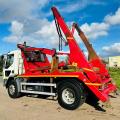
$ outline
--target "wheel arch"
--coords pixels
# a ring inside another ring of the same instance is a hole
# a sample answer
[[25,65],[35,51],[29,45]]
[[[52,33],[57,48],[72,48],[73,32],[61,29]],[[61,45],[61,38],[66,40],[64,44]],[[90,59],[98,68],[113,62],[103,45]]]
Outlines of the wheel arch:
[[8,88],[8,83],[9,85],[10,81],[14,80],[14,77],[12,76],[8,78],[5,84],[5,87]]
[[21,86],[20,85],[21,81],[23,81],[23,79],[22,78],[18,78],[14,76],[10,76],[12,77],[9,77],[7,81],[5,86],[6,86],[7,89],[9,84],[13,79],[17,84],[18,92],[22,91],[21,90]]
[[78,78],[74,77],[62,77],[64,78],[60,78],[56,79],[56,84],[58,89],[59,85],[63,85],[61,84],[65,82],[69,82],[69,81],[73,83],[75,82],[82,87],[85,94],[87,96],[89,88],[88,90],[88,88],[84,82]]
[[69,82],[71,79],[71,82],[77,82],[81,84],[85,87],[86,86],[83,81],[78,78],[74,77],[61,77],[63,78],[59,78],[55,79],[55,81],[57,85],[57,86],[64,82]]

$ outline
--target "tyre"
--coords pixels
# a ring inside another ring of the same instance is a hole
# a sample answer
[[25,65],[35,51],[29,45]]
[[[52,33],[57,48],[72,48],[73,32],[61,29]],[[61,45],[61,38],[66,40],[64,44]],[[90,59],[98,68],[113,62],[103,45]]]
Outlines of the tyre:
[[86,97],[83,86],[78,81],[74,80],[71,80],[67,81],[62,81],[62,83],[58,85],[58,102],[60,105],[61,106],[66,109],[71,110],[77,109],[77,108],[85,102]]
[[18,92],[18,89],[17,84],[15,80],[10,80],[12,81],[9,81],[7,88],[9,96],[12,98],[17,98],[21,96],[21,94],[22,93]]

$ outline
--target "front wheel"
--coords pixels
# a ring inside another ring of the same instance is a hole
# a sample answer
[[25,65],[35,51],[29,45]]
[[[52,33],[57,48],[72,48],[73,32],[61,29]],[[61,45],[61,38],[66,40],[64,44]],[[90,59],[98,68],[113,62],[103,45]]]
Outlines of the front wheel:
[[71,110],[73,110],[77,108],[85,102],[85,97],[86,99],[85,95],[82,84],[81,85],[78,81],[77,83],[75,80],[73,82],[69,81],[65,82],[65,81],[61,84],[58,86],[58,102],[60,105],[61,106],[66,109]]
[[18,89],[17,84],[15,80],[10,80],[12,81],[9,81],[7,88],[8,89],[8,93],[11,98],[16,98],[20,97],[21,93],[17,91],[19,90]]

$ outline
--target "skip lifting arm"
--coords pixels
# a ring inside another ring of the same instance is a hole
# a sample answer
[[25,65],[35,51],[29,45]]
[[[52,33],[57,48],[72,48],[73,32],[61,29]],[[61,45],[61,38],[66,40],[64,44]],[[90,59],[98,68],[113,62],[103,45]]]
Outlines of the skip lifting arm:
[[89,41],[83,32],[79,27],[77,23],[73,23],[73,30],[75,28],[78,33],[79,36],[82,40],[86,47],[88,51],[88,58],[89,62],[94,66],[92,67],[98,67],[101,74],[102,75],[106,77],[109,77],[109,74],[107,69],[106,68],[106,67],[100,58],[95,51],[92,46],[93,45],[89,43]]
[[[90,67],[82,51],[79,46],[75,40],[75,38],[74,38],[72,33],[69,29],[65,22],[64,21],[64,20],[55,7],[52,7],[52,11],[56,22],[57,22],[64,34],[66,38],[67,42],[69,46],[70,52],[70,61],[72,62],[76,62],[77,63],[79,67],[85,67],[90,68]],[[80,60],[81,58],[81,62]]]

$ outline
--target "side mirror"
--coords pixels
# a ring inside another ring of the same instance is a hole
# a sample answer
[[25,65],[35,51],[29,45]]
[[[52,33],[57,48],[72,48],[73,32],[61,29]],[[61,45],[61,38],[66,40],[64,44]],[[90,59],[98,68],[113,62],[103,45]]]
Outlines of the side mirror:
[[6,55],[1,55],[0,58],[0,63],[4,68],[5,66]]
[[4,55],[2,55],[1,58],[2,61],[4,59]]
[[0,57],[0,61],[3,61],[4,59],[4,55],[1,55]]

